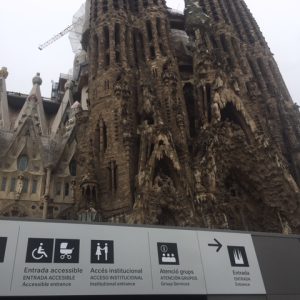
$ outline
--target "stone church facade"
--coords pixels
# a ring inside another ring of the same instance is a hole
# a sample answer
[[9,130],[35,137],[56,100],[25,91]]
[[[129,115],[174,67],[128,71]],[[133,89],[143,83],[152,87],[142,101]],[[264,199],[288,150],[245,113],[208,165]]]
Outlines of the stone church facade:
[[73,81],[60,80],[53,100],[42,99],[40,91],[41,77],[34,77],[32,90],[28,96],[19,96],[6,91],[5,79],[8,75],[6,69],[1,69],[0,166],[0,216],[73,219],[119,223],[191,226],[291,233],[300,231],[299,185],[300,181],[300,127],[298,106],[293,103],[273,56],[259,28],[243,0],[186,0],[184,14],[168,9],[164,0],[135,0],[124,1],[91,0],[86,3],[87,23],[82,38],[83,52],[75,58]]

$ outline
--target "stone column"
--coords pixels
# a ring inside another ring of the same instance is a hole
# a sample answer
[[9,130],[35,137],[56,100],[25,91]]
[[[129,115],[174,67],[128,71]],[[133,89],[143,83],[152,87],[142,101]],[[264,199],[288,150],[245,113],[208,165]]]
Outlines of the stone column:
[[44,203],[43,212],[43,219],[47,219],[48,209],[48,202],[50,197],[49,195],[50,191],[51,173],[52,171],[50,167],[49,166],[46,170],[46,180],[45,191],[43,199]]

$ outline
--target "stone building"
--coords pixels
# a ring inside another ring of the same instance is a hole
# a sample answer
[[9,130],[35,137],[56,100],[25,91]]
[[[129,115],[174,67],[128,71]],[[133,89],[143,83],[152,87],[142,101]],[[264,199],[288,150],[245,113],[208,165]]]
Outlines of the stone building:
[[282,232],[300,232],[299,186],[300,182],[300,127],[298,106],[293,103],[270,50],[252,15],[243,0],[186,0],[184,14],[168,9],[164,0],[91,0],[86,3],[87,22],[82,37],[83,52],[75,58],[73,81],[68,81],[62,98],[63,84],[67,82],[61,78],[56,91],[58,96],[53,100],[43,99],[40,94],[41,79],[37,75],[33,80],[33,89],[26,98],[6,92],[5,82],[6,70],[1,71],[1,126],[0,144],[1,170],[0,215],[76,219],[83,221],[96,221],[139,224],[151,224]]
[[48,216],[56,218],[65,217],[65,214],[74,201],[74,187],[76,171],[76,162],[73,158],[76,150],[76,142],[74,136],[75,114],[78,110],[79,103],[74,102],[71,90],[71,83],[67,81],[68,77],[63,74],[54,90],[52,99],[46,99],[41,96],[40,86],[43,82],[38,73],[33,79],[33,87],[28,95],[6,91],[5,80],[9,73],[3,67],[0,72],[0,98],[1,102],[0,125],[0,178],[0,215],[11,217],[24,217],[39,218]]

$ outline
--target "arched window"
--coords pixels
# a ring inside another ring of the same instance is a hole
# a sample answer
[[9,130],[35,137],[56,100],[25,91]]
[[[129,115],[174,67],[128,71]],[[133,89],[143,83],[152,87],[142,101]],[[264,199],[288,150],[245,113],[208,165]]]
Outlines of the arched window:
[[121,24],[117,23],[115,25],[115,57],[116,63],[120,64],[121,63],[120,48],[120,25]]
[[115,192],[117,191],[118,185],[118,177],[116,161],[112,160],[114,161],[110,161],[107,170],[108,170],[108,174],[109,186],[110,191]]
[[110,35],[109,28],[108,26],[104,26],[103,31],[104,44],[105,60],[105,67],[108,67],[110,64],[110,50],[109,52],[110,44]]
[[94,35],[93,39],[95,52],[94,53],[94,71],[93,69],[94,74],[97,74],[98,69],[99,57],[99,39],[97,35]]
[[32,182],[32,194],[38,193],[37,192],[37,188],[38,182],[35,178]]
[[21,155],[18,160],[18,166],[17,164],[18,170],[23,171],[27,170],[28,164],[28,156],[26,155]]
[[107,13],[108,11],[108,2],[109,1],[105,0],[103,2],[103,13]]
[[104,85],[105,90],[109,90],[110,84],[109,80],[105,80]]
[[4,191],[2,192],[6,191],[7,179],[7,177],[2,177],[1,187],[1,191]]
[[61,182],[57,181],[55,185],[55,192],[56,196],[60,196],[61,194]]
[[119,6],[118,0],[113,0],[113,5],[115,10],[119,10],[120,7]]
[[190,83],[186,83],[183,88],[184,96],[186,104],[186,107],[188,115],[189,125],[189,129],[191,137],[195,137],[196,133],[197,121],[197,116],[196,103],[194,95],[194,86]]
[[127,0],[123,0],[123,6],[125,11],[127,11]]
[[69,196],[69,183],[65,183],[64,190],[64,196],[67,196],[65,197]]
[[14,192],[15,191],[16,179],[15,177],[12,177],[10,183],[10,192]]
[[69,165],[69,171],[71,176],[76,176],[77,170],[77,165],[76,160],[72,159]]
[[148,0],[143,0],[143,4],[144,8],[147,8],[148,6]]
[[24,178],[23,183],[23,188],[22,192],[24,193],[28,193],[28,191],[29,179],[28,178]]

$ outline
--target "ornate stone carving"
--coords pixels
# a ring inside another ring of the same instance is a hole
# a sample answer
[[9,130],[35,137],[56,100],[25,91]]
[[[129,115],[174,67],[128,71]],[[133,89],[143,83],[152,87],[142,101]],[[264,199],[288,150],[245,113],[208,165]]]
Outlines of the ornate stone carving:
[[6,67],[2,67],[0,70],[0,79],[1,77],[5,79],[7,78],[9,73],[8,72]]

